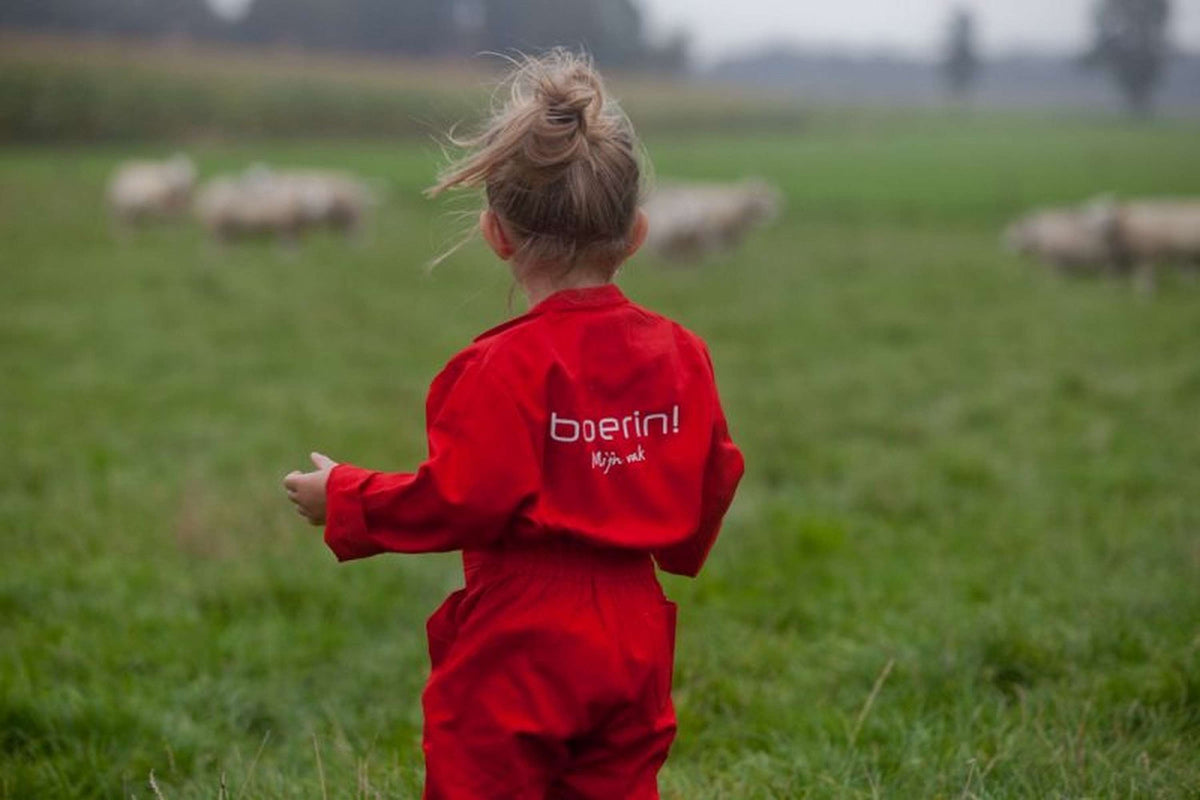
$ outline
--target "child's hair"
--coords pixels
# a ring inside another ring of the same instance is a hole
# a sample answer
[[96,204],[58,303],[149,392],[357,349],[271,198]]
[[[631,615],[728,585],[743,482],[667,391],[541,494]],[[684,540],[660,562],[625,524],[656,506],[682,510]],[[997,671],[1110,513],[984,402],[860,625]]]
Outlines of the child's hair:
[[579,264],[613,270],[623,258],[640,200],[642,180],[640,148],[629,120],[614,102],[606,100],[603,82],[588,57],[557,48],[540,57],[522,57],[507,80],[510,90],[508,100],[495,109],[479,134],[463,139],[450,138],[452,143],[468,151],[461,159],[449,165],[426,193],[433,197],[451,188],[484,188],[488,206],[503,220],[516,239],[517,256],[531,264]]

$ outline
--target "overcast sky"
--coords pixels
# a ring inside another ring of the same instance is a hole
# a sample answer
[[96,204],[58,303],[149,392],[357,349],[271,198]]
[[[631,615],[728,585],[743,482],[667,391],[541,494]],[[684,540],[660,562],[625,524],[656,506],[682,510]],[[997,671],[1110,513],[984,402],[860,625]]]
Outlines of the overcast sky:
[[[1062,51],[1077,51],[1090,35],[1093,0],[639,0],[657,32],[683,27],[692,33],[695,52],[705,62],[733,51],[747,51],[766,42],[798,41],[809,44],[847,45],[858,48],[896,48],[911,51],[931,51],[941,39],[948,14],[955,5],[964,5],[975,11],[982,47],[993,52],[1025,47]],[[1200,0],[1173,0],[1172,39],[1191,50],[1200,50]]]
[[[647,13],[653,31],[664,33],[682,27],[691,33],[695,53],[702,62],[709,62],[729,53],[748,50],[765,43],[795,42],[869,49],[888,48],[931,54],[940,42],[950,9],[960,4],[975,10],[982,48],[993,53],[1022,47],[1077,52],[1090,35],[1092,0],[635,0]],[[1178,45],[1200,52],[1200,0],[1173,0],[1172,38]],[[209,0],[215,6],[229,11],[243,7],[249,0]]]

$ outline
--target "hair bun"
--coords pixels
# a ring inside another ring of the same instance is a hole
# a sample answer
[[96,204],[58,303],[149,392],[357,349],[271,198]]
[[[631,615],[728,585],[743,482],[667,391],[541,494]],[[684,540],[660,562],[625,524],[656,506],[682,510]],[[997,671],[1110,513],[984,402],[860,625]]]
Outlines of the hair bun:
[[630,234],[637,214],[641,175],[636,135],[616,101],[607,101],[602,81],[588,56],[558,48],[538,57],[513,59],[514,70],[507,76],[508,99],[494,106],[491,116],[477,135],[450,141],[469,152],[442,172],[430,195],[458,187],[482,187],[488,206],[512,228],[519,258],[535,265],[572,265],[583,261],[613,269],[628,255]]
[[547,70],[539,76],[536,92],[538,98],[545,108],[545,119],[553,125],[569,125],[577,127],[580,135],[586,135],[592,121],[598,117],[603,105],[603,89],[594,71],[579,63],[569,63],[566,69]]

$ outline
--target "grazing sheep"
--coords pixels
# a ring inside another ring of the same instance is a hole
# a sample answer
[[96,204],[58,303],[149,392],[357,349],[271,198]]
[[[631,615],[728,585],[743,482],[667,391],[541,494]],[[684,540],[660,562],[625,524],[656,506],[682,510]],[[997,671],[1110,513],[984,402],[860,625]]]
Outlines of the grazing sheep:
[[781,201],[778,192],[762,181],[750,180],[735,184],[668,184],[658,188],[643,206],[650,223],[647,246],[665,258],[680,260],[696,260],[713,251],[733,248],[750,230],[776,217]]
[[295,195],[300,205],[305,226],[317,226],[324,225],[348,234],[359,230],[375,201],[373,194],[364,183],[347,174],[338,172],[309,170],[281,173],[277,178],[279,184]]
[[217,240],[224,241],[252,236],[275,236],[285,240],[294,240],[301,230],[303,223],[299,200],[293,193],[280,189],[269,176],[252,170],[238,178],[220,177],[212,180],[201,189],[196,202],[196,213],[203,225]]
[[1004,235],[1005,244],[1010,251],[1039,259],[1065,272],[1076,274],[1096,273],[1114,264],[1113,249],[1102,220],[1105,212],[1086,208],[1082,209],[1045,209],[1031,213],[1009,226]]
[[1160,264],[1200,264],[1200,200],[1141,200],[1122,203],[1109,196],[1101,196],[1075,209],[1051,209],[1033,213],[1010,226],[1005,233],[1006,244],[1012,251],[1034,256],[1064,271],[1080,274],[1105,271],[1133,275],[1139,287],[1145,290],[1153,290],[1156,266]]
[[369,189],[351,176],[335,172],[305,171],[275,171],[256,165],[237,178],[221,177],[207,183],[197,198],[195,213],[212,235],[221,241],[252,236],[275,236],[286,241],[293,241],[309,229],[326,226],[351,235],[359,230],[374,200]]
[[1182,199],[1135,200],[1122,204],[1112,203],[1106,208],[1103,220],[1104,230],[1114,249],[1114,258],[1124,269],[1133,271],[1140,288],[1149,291],[1155,288],[1157,266],[1162,265],[1200,265],[1200,201]]
[[1158,199],[1132,201],[1114,206],[1106,220],[1107,229],[1121,257],[1133,262],[1172,263],[1200,263],[1200,201]]
[[195,183],[196,171],[190,159],[183,155],[176,155],[166,161],[129,161],[120,165],[111,178],[108,187],[107,198],[114,217],[121,223],[134,224],[146,221],[166,219],[178,215],[186,210]]

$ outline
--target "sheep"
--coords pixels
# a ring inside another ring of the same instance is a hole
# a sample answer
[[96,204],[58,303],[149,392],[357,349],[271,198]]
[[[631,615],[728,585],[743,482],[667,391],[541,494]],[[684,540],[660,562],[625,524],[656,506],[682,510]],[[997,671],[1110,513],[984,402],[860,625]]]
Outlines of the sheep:
[[661,187],[645,202],[644,209],[651,223],[647,243],[649,248],[666,258],[675,260],[696,259],[712,251],[731,248],[737,245],[748,231],[770,220],[777,214],[781,201],[777,191],[762,181],[750,180],[737,184],[669,184]]
[[1151,291],[1154,287],[1156,266],[1163,263],[1200,264],[1200,201],[1183,199],[1136,200],[1123,203],[1106,194],[1075,209],[1051,209],[1032,214],[1013,224],[1005,233],[1006,244],[1014,251],[1038,257],[1065,271],[1079,273],[1107,271],[1119,274],[1132,274],[1139,288]]
[[1115,259],[1124,269],[1133,271],[1140,288],[1150,292],[1155,288],[1157,267],[1163,264],[1200,265],[1200,201],[1180,199],[1133,200],[1123,204],[1112,202],[1105,207],[1102,223],[1106,235],[1112,244]]
[[134,224],[151,220],[161,220],[176,216],[186,210],[196,180],[196,170],[191,160],[186,155],[178,154],[164,161],[129,161],[120,165],[110,179],[107,192],[108,203],[115,219],[122,224]]
[[360,229],[375,200],[372,192],[364,183],[342,172],[307,170],[282,173],[277,178],[279,184],[295,195],[301,207],[303,220],[307,227],[325,225],[350,235]]
[[374,200],[371,192],[364,184],[345,174],[334,172],[308,171],[275,171],[256,165],[237,178],[223,177],[215,179],[205,186],[197,199],[195,210],[202,224],[220,241],[255,235],[274,235],[285,241],[293,241],[310,228],[327,226],[350,235],[359,230]]
[[1157,199],[1132,201],[1113,206],[1106,221],[1108,230],[1121,257],[1132,262],[1171,263],[1200,263],[1200,200],[1180,200]]
[[295,193],[276,185],[274,178],[264,171],[251,170],[237,178],[217,177],[202,188],[196,200],[195,211],[201,222],[214,238],[220,241],[259,235],[273,235],[288,241],[294,240],[302,230],[304,219],[299,199]]
[[1003,236],[1006,247],[1012,252],[1037,258],[1065,272],[1076,274],[1094,274],[1114,264],[1112,245],[1103,221],[1108,212],[1104,208],[1097,206],[1083,209],[1067,208],[1042,209],[1029,214],[1010,225]]

